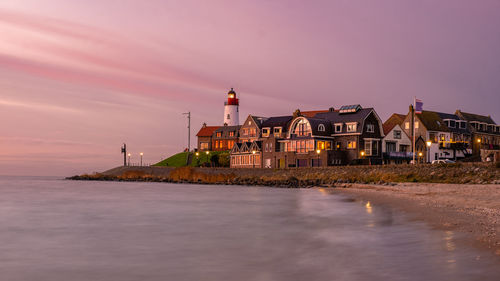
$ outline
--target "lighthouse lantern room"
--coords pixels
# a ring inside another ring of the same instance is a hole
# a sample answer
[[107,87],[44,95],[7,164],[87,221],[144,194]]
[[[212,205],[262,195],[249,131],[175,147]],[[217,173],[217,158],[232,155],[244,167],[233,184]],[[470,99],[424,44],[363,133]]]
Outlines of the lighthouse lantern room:
[[229,126],[235,126],[239,125],[239,100],[236,96],[236,92],[235,92],[232,87],[231,89],[228,93],[228,98],[226,103],[225,101],[224,116],[224,124],[226,124]]

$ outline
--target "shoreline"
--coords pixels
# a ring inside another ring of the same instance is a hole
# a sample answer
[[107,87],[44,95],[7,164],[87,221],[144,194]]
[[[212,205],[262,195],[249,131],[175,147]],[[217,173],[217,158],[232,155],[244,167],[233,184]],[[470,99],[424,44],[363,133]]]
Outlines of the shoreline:
[[368,201],[372,204],[390,207],[403,212],[408,215],[409,219],[424,222],[437,229],[447,231],[456,231],[466,235],[466,243],[492,252],[500,257],[500,185],[470,185],[415,183],[405,183],[392,186],[354,184],[344,188],[334,188],[331,193],[348,195],[357,200]]

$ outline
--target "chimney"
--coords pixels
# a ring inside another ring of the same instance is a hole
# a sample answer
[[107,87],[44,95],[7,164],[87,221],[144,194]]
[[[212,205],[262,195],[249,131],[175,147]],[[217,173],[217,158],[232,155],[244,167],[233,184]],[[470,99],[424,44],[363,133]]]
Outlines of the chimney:
[[329,112],[334,112],[334,107],[330,107],[329,110]]
[[205,128],[207,127],[207,124],[205,123],[204,122],[202,127]]

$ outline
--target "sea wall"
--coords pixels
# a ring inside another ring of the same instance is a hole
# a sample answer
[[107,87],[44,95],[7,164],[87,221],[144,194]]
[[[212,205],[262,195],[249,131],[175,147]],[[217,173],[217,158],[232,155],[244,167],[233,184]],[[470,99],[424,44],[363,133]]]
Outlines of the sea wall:
[[343,166],[320,168],[265,169],[202,168],[184,167],[179,168],[165,167],[119,167],[100,173],[89,175],[88,174],[70,177],[67,179],[80,180],[101,180],[134,181],[178,182],[187,183],[246,185],[256,185],[286,187],[335,186],[344,185],[352,183],[385,184],[404,182],[446,183],[461,184],[500,184],[500,169],[497,165],[489,163],[456,163],[458,164],[396,165],[370,166]]

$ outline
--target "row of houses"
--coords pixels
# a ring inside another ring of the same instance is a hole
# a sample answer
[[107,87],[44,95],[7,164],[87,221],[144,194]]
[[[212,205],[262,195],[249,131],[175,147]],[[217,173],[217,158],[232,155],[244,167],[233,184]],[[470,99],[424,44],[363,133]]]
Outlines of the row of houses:
[[[374,108],[364,108],[360,105],[346,105],[337,109],[333,108],[317,111],[304,111],[296,110],[292,115],[265,117],[249,115],[241,125],[207,126],[205,123],[198,133],[198,149],[202,151],[230,151],[230,165],[234,168],[274,168],[311,167],[356,164],[394,164],[411,162],[414,155],[417,162],[424,163],[440,159],[458,160],[463,159],[479,161],[498,161],[500,157],[500,126],[495,123],[490,116],[467,113],[457,110],[454,114],[429,111],[423,111],[419,114],[414,114],[411,105],[407,114],[394,114],[383,123]],[[415,148],[413,151],[413,132],[415,132]]]

